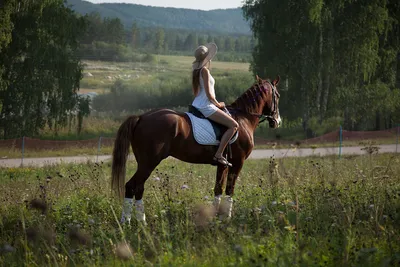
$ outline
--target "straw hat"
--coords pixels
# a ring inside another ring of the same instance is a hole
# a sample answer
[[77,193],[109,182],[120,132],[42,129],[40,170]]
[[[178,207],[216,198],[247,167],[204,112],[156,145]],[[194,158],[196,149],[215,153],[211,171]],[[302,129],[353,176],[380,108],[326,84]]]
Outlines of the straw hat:
[[217,51],[217,45],[214,43],[209,43],[204,45],[200,45],[195,51],[194,55],[196,59],[192,64],[192,68],[193,70],[202,68],[203,67],[216,55]]

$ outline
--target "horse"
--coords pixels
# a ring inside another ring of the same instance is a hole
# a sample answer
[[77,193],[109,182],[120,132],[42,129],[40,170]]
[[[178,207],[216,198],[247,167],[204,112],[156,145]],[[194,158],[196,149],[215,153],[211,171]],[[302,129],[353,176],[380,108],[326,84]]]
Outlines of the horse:
[[[144,184],[155,168],[159,165],[161,161],[170,156],[184,162],[195,164],[210,164],[217,167],[213,206],[215,210],[219,209],[223,192],[223,185],[226,180],[225,195],[225,206],[227,210],[226,217],[230,218],[233,204],[232,197],[234,193],[235,184],[244,163],[249,156],[254,146],[254,133],[258,125],[264,120],[268,120],[270,128],[278,128],[282,122],[279,112],[279,101],[280,95],[277,88],[280,79],[279,75],[272,81],[262,79],[256,74],[256,81],[239,97],[232,103],[226,107],[230,114],[239,124],[238,131],[234,134],[238,137],[233,143],[229,143],[224,153],[229,150],[231,167],[221,165],[212,160],[218,144],[204,145],[196,141],[191,120],[186,112],[180,112],[164,108],[151,110],[141,115],[131,115],[120,125],[116,137],[113,150],[111,177],[111,189],[122,201],[122,207],[121,224],[130,223],[133,204],[136,208],[136,220],[146,224],[146,219],[143,200]],[[126,165],[130,145],[137,162],[137,171],[125,185]],[[135,203],[132,202],[135,196]]]

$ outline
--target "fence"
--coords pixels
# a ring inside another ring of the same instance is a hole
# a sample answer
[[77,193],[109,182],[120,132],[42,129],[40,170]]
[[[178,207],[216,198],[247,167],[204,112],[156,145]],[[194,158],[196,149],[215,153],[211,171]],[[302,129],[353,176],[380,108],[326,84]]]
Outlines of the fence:
[[[390,129],[378,131],[349,131],[343,130],[341,126],[338,130],[318,137],[302,140],[296,142],[280,140],[269,140],[259,137],[255,137],[255,145],[270,145],[274,144],[288,145],[296,143],[302,145],[300,144],[311,145],[332,144],[332,146],[338,146],[339,150],[339,158],[341,155],[341,147],[350,143],[356,145],[363,141],[372,141],[376,140],[389,144],[396,144],[396,153],[398,152],[400,129],[400,124],[397,127]],[[1,154],[7,157],[7,154],[16,153],[21,153],[21,163],[23,163],[23,158],[27,152],[36,151],[53,151],[73,149],[92,149],[93,153],[96,152],[98,157],[103,147],[112,147],[115,139],[102,137],[85,140],[44,140],[26,137],[4,140],[0,140],[0,148]]]

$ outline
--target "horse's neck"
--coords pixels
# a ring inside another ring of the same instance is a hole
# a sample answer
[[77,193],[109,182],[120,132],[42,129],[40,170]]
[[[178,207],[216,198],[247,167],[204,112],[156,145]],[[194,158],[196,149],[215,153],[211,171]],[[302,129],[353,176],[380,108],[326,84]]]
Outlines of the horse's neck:
[[234,109],[238,109],[240,111],[242,117],[246,118],[255,129],[258,123],[259,118],[255,115],[261,115],[266,103],[265,99],[267,92],[259,87],[259,85],[254,85],[245,92],[231,105]]
[[241,110],[248,113],[257,114],[261,114],[263,110],[266,103],[265,99],[266,97],[266,91],[261,89],[258,85],[254,85],[241,95],[236,101],[232,103],[232,106]]

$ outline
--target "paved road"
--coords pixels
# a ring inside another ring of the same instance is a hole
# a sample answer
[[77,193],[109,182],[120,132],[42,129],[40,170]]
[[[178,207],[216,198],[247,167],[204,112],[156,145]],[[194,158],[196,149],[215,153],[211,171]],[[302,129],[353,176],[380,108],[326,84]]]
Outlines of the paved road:
[[[313,155],[318,156],[339,155],[339,147],[329,147],[327,148],[319,148],[313,149],[309,148],[293,149],[261,149],[253,150],[249,158],[254,159],[258,159],[269,158],[273,156],[276,158],[289,157],[304,157]],[[97,161],[106,161],[111,159],[111,155],[105,155],[103,156],[82,156],[60,157],[34,158],[25,158],[23,161],[23,166],[35,166],[40,167],[46,165],[50,165],[62,163],[80,163],[89,161],[93,162]],[[352,154],[357,155],[365,154],[365,151],[361,150],[362,146],[357,146],[353,147],[342,147],[342,155],[348,155]],[[0,159],[0,167],[17,167],[21,166],[22,159]],[[391,145],[380,145],[379,153],[396,153],[396,143]],[[397,150],[400,154],[400,145]],[[132,154],[129,158],[133,158]]]

